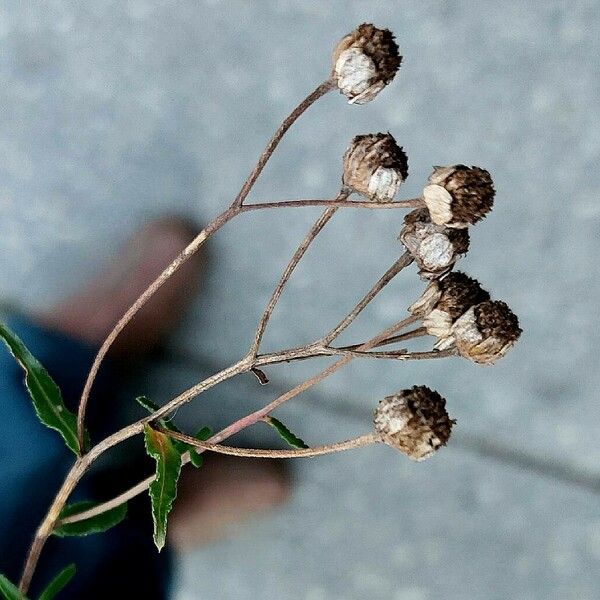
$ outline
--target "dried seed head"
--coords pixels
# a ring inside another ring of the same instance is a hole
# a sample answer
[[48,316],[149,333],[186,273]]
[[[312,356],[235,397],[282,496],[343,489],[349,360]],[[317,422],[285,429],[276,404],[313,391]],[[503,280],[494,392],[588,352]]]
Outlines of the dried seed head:
[[402,58],[399,54],[398,47],[394,40],[393,34],[387,29],[379,29],[371,24],[364,23],[343,38],[334,49],[333,58],[333,69],[332,76],[335,80],[340,91],[349,99],[349,103],[364,104],[372,100],[394,77],[400,65]]
[[405,216],[404,223],[399,238],[420,268],[420,276],[424,279],[436,279],[449,272],[460,256],[468,251],[469,245],[469,234],[467,229],[454,229],[433,223],[427,209],[416,209]]
[[440,280],[431,282],[421,297],[408,310],[413,314],[423,318],[423,325],[429,334],[438,338],[436,348],[443,349],[449,347],[454,343],[451,334],[451,327],[455,321],[469,309],[475,305],[490,299],[490,294],[483,289],[477,281],[461,272],[452,272]]
[[445,407],[446,401],[441,395],[425,386],[414,386],[413,388],[403,390],[380,401],[374,413],[374,426],[376,431],[385,443],[399,450],[415,461],[420,461],[430,456],[440,447],[446,444],[450,436],[452,425],[456,422],[448,417]]
[[423,189],[423,199],[429,210],[433,223],[453,228],[465,228],[486,216],[492,208],[495,192],[489,172],[478,167],[468,167],[464,165],[457,165],[449,167],[435,167],[428,180],[429,184]]
[[484,364],[491,364],[503,356],[514,345],[521,333],[517,316],[510,310],[506,303],[499,301],[492,301],[488,300],[473,306],[452,325],[451,334],[458,350],[461,355],[477,363]]
[[405,152],[399,147],[391,134],[378,133],[355,136],[343,157],[343,182],[345,186],[375,201],[383,202],[392,200],[403,181],[408,177],[408,160]]

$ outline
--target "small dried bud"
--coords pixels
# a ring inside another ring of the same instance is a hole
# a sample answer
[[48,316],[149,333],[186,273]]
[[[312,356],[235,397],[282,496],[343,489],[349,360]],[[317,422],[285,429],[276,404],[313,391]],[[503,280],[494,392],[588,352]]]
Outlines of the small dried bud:
[[441,395],[425,386],[414,386],[413,388],[403,390],[380,401],[374,413],[374,426],[382,441],[406,454],[411,460],[420,461],[430,456],[440,447],[446,444],[450,436],[452,425],[456,422],[450,419],[445,408],[446,401]]
[[453,324],[451,334],[458,350],[461,355],[477,363],[484,364],[491,364],[503,356],[514,344],[521,334],[517,316],[510,310],[506,303],[499,301],[492,301],[488,300],[472,307]]
[[394,77],[400,65],[402,59],[400,55],[392,33],[386,29],[379,29],[371,24],[364,23],[343,38],[334,49],[333,58],[333,69],[332,76],[335,80],[340,91],[349,99],[349,103],[364,104],[372,100]]
[[375,201],[384,202],[392,200],[402,183],[408,177],[408,159],[402,148],[398,146],[394,138],[391,134],[379,133],[355,136],[343,157],[343,182],[345,186]]
[[429,183],[423,190],[423,199],[429,210],[433,222],[439,225],[445,225],[452,228],[465,228],[486,216],[492,208],[495,192],[489,172],[478,167],[468,167],[463,164],[449,167],[435,167],[433,172],[428,179]]
[[449,272],[460,256],[468,251],[469,245],[469,234],[467,229],[454,229],[433,223],[427,209],[416,209],[405,216],[403,229],[401,231],[399,238],[420,268],[420,276],[424,279],[436,279]]
[[482,288],[477,281],[461,272],[453,272],[441,279],[430,283],[421,297],[408,310],[413,314],[423,318],[423,325],[429,334],[438,337],[438,342],[435,347],[442,349],[451,346],[453,342],[451,338],[451,327],[455,321],[469,309],[475,305],[490,299],[490,294]]

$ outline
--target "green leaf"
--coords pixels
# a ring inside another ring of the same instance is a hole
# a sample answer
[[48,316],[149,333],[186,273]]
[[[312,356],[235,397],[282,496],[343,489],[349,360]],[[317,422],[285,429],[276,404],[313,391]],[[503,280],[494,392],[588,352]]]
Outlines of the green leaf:
[[287,442],[292,448],[310,448],[307,444],[290,431],[282,422],[277,419],[273,417],[267,417],[265,420],[280,436],[283,440]]
[[[104,532],[122,521],[127,516],[127,502],[100,514],[81,521],[60,525],[51,533],[59,537],[76,536],[86,536],[91,534]],[[95,507],[99,503],[92,501],[82,501],[65,506],[60,513],[60,519],[81,513]]]
[[[198,453],[194,448],[190,447],[189,449],[190,455],[190,462],[194,467],[199,468],[203,465],[203,458],[202,454]],[[212,436],[212,430],[208,427],[204,427],[196,433],[194,437],[199,440],[205,441]]]
[[156,460],[156,476],[149,488],[149,492],[151,500],[154,529],[154,541],[159,551],[163,548],[166,538],[167,518],[177,494],[177,483],[181,469],[181,456],[167,435],[157,431],[146,425],[144,429],[144,436],[147,454]]
[[[157,411],[160,407],[145,396],[138,396],[135,400],[151,414]],[[174,432],[181,433],[179,429],[169,421],[162,418],[157,420],[157,423],[163,428]],[[171,442],[180,453],[181,454],[189,450],[189,446],[183,442],[171,439]]]
[[70,564],[59,572],[40,595],[38,600],[53,600],[58,593],[68,584],[75,574],[76,568],[74,564]]
[[[197,468],[201,467],[203,463],[203,458],[192,446],[181,441],[171,439],[171,442],[181,455],[186,452],[190,452],[190,463]],[[160,407],[145,396],[138,396],[135,400],[150,413],[156,412]],[[179,429],[169,421],[159,418],[158,422],[161,427],[170,431],[181,433]],[[211,429],[207,427],[203,427],[194,437],[200,440],[207,440],[212,434]]]
[[20,592],[16,586],[2,574],[0,574],[0,593],[2,594],[3,600],[27,600]]
[[25,372],[25,384],[31,398],[38,419],[46,426],[57,431],[63,438],[66,444],[75,454],[79,456],[79,446],[77,438],[77,417],[66,408],[59,389],[46,370],[29,351],[18,337],[4,325],[0,322],[0,336],[4,341],[12,354],[19,363]]

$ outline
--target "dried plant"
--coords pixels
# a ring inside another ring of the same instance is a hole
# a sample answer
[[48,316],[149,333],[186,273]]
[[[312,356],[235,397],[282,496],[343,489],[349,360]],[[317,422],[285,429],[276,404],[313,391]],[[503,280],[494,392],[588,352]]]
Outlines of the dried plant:
[[[242,456],[283,458],[315,456],[383,442],[420,462],[448,442],[454,422],[448,415],[441,395],[421,385],[393,393],[379,402],[369,431],[359,437],[332,444],[308,447],[272,414],[276,409],[355,359],[408,361],[461,356],[477,363],[490,364],[502,357],[521,335],[517,319],[505,303],[492,300],[473,278],[450,270],[469,247],[468,227],[485,217],[493,207],[494,189],[489,172],[481,168],[461,165],[434,168],[420,197],[396,202],[393,198],[408,175],[408,157],[389,132],[355,136],[343,157],[342,188],[333,199],[247,203],[246,198],[286,131],[309,107],[327,93],[338,88],[354,105],[372,101],[393,79],[402,62],[392,32],[365,23],[342,39],[334,50],[331,74],[283,120],[231,205],[204,228],[125,313],[99,349],[82,392],[77,415],[69,412],[49,375],[14,334],[2,325],[0,334],[25,371],[26,384],[39,419],[59,432],[77,457],[37,531],[28,554],[18,588],[4,578],[0,578],[0,589],[8,599],[25,597],[43,547],[50,534],[75,535],[106,530],[124,518],[128,500],[149,489],[154,525],[154,540],[159,550],[164,546],[168,514],[176,495],[178,477],[183,464],[201,465],[201,453],[207,451]],[[240,360],[189,388],[159,408],[144,398],[137,398],[150,414],[100,441],[91,443],[85,427],[87,403],[98,369],[115,339],[141,307],[209,237],[235,217],[254,210],[317,206],[326,207],[297,248],[279,280],[260,319],[250,347]],[[340,208],[373,209],[414,209],[406,215],[399,238],[405,250],[340,323],[310,344],[269,353],[260,353],[261,339],[287,281],[317,235]],[[268,381],[263,369],[275,364],[324,356],[338,356],[338,360],[259,409],[212,435],[206,426],[194,437],[177,430],[167,418],[182,405],[225,380],[252,371],[263,384]],[[156,460],[156,472],[114,499],[82,507],[66,503],[80,480],[93,463],[108,450],[133,436],[144,435],[147,453]],[[408,313],[382,331],[353,346],[335,346],[335,340],[391,280],[414,261],[419,266],[421,278],[429,282],[421,297],[408,306]],[[235,448],[221,444],[232,435],[259,422],[272,426],[290,446],[288,450]],[[437,341],[430,351],[413,351],[388,347],[425,335],[434,335]],[[56,578],[64,585],[74,573],[70,566]],[[354,193],[363,198],[350,199]]]

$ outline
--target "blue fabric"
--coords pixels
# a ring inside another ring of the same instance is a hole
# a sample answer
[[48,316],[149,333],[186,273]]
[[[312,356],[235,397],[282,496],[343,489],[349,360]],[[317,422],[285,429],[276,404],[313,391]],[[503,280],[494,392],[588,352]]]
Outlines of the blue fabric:
[[[59,435],[39,424],[23,383],[23,371],[3,346],[0,350],[0,404],[2,411],[0,422],[0,571],[14,581],[18,580],[23,561],[34,532],[73,461],[73,455],[64,445]],[[60,598],[117,598],[140,597],[155,599],[165,598],[170,561],[168,555],[159,557],[152,543],[152,527],[147,500],[145,496],[130,503],[128,519],[109,532],[82,538],[51,538],[46,545],[33,583],[31,596],[35,597],[41,588],[61,568],[71,562],[76,563],[78,573]],[[44,330],[22,317],[13,316],[7,323],[45,367],[60,387],[67,406],[73,410],[96,350],[56,332]],[[83,479],[71,501],[84,499],[105,500],[125,489],[146,472],[134,467],[144,459],[140,443],[129,454],[128,465],[114,465],[108,470],[94,472]],[[103,367],[95,386],[94,398],[101,397],[116,377],[115,367]],[[111,430],[110,419],[106,419],[92,434],[95,438]]]

